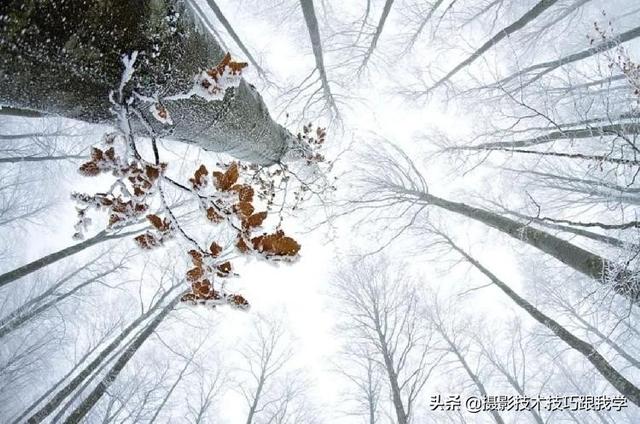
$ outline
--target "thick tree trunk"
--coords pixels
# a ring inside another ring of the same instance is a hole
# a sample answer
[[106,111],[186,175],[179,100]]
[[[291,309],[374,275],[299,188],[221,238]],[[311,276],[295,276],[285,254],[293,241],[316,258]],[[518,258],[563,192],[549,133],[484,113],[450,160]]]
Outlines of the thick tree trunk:
[[71,246],[45,256],[13,270],[0,274],[0,287],[4,286],[10,283],[67,257],[71,256],[85,249],[105,241],[119,239],[131,235],[136,234],[140,231],[133,231],[110,235],[103,231],[93,237]]
[[392,397],[392,400],[398,424],[408,424],[408,417],[403,404],[397,375],[394,368],[393,362],[387,347],[387,341],[380,328],[376,322],[376,330],[378,335],[381,351],[384,361],[387,376],[389,380]]
[[140,334],[117,360],[113,366],[107,373],[97,386],[69,416],[65,421],[65,424],[75,424],[79,423],[100,399],[104,394],[140,347],[149,337],[166,317],[174,308],[180,300],[182,293],[170,301],[147,326],[144,331]]
[[[556,224],[544,221],[539,218],[532,216],[521,214],[515,211],[505,210],[507,214],[520,218],[529,222],[534,222],[542,226],[553,229],[573,234],[616,247],[626,249],[640,250],[640,245],[626,242],[623,240],[617,238],[596,233],[590,231],[563,225]],[[520,225],[529,225],[524,223],[523,223]]]
[[[139,52],[132,80],[126,87],[144,96],[169,96],[189,92],[193,86],[195,77],[205,70],[214,67],[225,54],[213,37],[196,31],[194,12],[179,0],[142,0],[133,2],[110,0],[41,0],[7,0],[0,3],[0,84],[0,104],[16,108],[34,110],[95,123],[112,123],[114,117],[110,110],[109,92],[118,88],[123,70],[122,55]],[[280,161],[290,146],[292,135],[270,118],[267,108],[256,90],[243,81],[238,88],[227,90],[224,100],[208,102],[198,97],[169,101],[166,105],[175,125],[165,125],[155,120],[145,106],[142,111],[156,132],[162,136],[197,145],[203,149],[228,152],[238,158],[260,164],[270,164]],[[142,123],[135,122],[134,131],[147,135]]]
[[640,389],[628,380],[622,375],[591,345],[575,336],[554,320],[543,313],[512,290],[504,282],[499,279],[486,268],[462,249],[455,244],[451,239],[443,235],[452,248],[462,255],[466,260],[486,276],[519,306],[538,322],[546,327],[567,344],[585,357],[599,372],[609,383],[628,399],[635,404],[640,406]]
[[453,202],[422,192],[414,192],[420,199],[429,204],[466,216],[498,230],[516,239],[539,249],[572,268],[604,284],[611,284],[613,290],[636,304],[640,303],[640,285],[637,280],[630,272],[605,258],[597,255],[550,234],[492,212],[474,207],[461,203]]
[[[128,326],[108,345],[75,377],[66,385],[61,389],[40,409],[31,416],[27,421],[30,424],[40,423],[56,409],[60,406],[64,399],[71,395],[84,380],[115,350],[126,338],[131,333],[135,330],[150,316],[158,309],[164,300],[173,290],[169,290],[163,294],[153,307],[151,307],[148,311],[141,315]],[[179,298],[179,296],[172,300],[172,302]]]

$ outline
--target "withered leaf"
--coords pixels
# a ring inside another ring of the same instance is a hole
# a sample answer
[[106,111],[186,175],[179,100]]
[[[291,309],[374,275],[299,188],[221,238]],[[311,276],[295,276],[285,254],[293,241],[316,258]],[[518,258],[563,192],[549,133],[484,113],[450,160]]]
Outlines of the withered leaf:
[[164,230],[164,224],[161,218],[158,216],[154,214],[150,214],[146,217],[154,227],[159,230],[162,231]]
[[200,165],[200,167],[195,171],[194,176],[194,177],[189,179],[189,180],[195,188],[201,188],[205,186],[207,182],[206,177],[208,175],[208,171],[206,167],[204,165]]
[[213,257],[215,257],[219,255],[222,251],[222,247],[220,246],[215,242],[215,241],[211,243],[210,247],[210,251]]
[[202,267],[197,266],[188,271],[187,270],[186,276],[188,281],[194,282],[198,280],[204,275],[204,271]]
[[216,267],[218,271],[217,275],[221,277],[229,276],[228,275],[232,269],[231,262],[227,261]]
[[243,221],[243,225],[247,228],[254,228],[260,226],[267,217],[267,211],[257,213],[253,214],[246,219],[247,220]]
[[220,172],[214,172],[213,174],[216,179],[216,187],[220,190],[224,191],[228,191],[236,182],[239,176],[238,167],[236,162],[233,162],[229,167],[224,174]]
[[92,161],[90,161],[81,165],[79,169],[80,174],[87,177],[91,176],[95,176],[99,174],[100,173],[100,169],[96,163]]
[[239,216],[242,218],[240,219],[245,219],[249,217],[253,214],[254,210],[254,209],[253,205],[249,202],[239,202],[238,204],[234,205],[234,209]]
[[254,190],[250,185],[246,184],[237,184],[230,188],[232,191],[236,191],[238,194],[239,201],[244,202],[253,202]]
[[264,235],[252,238],[253,248],[264,253],[268,256],[295,256],[299,251],[301,247],[293,238],[284,235],[284,231],[280,230],[273,234],[264,234]]
[[223,217],[219,215],[215,209],[216,208],[210,207],[207,210],[207,219],[215,223],[220,223],[223,219]]

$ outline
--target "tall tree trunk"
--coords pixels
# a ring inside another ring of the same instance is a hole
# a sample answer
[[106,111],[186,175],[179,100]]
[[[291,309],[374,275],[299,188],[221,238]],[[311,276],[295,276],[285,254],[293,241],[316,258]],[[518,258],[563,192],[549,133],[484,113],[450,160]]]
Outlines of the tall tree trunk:
[[36,162],[54,161],[61,160],[76,160],[85,159],[88,157],[85,155],[61,155],[57,156],[53,155],[47,156],[30,156],[12,157],[8,157],[0,158],[0,163],[13,163]]
[[392,397],[392,400],[398,424],[408,424],[408,417],[403,405],[402,398],[397,376],[391,356],[387,346],[387,341],[379,325],[379,321],[376,321],[376,329],[384,362],[386,372],[389,380]]
[[468,147],[468,149],[486,150],[497,149],[508,149],[522,147],[526,147],[549,143],[558,140],[568,140],[581,139],[614,135],[612,136],[631,134],[640,134],[640,124],[613,124],[596,127],[591,127],[578,129],[554,131],[549,133],[528,139],[506,142],[484,143]]
[[498,214],[461,203],[453,202],[432,195],[427,193],[414,191],[409,193],[413,194],[426,203],[466,216],[498,230],[518,240],[528,244],[546,253],[572,268],[604,284],[611,282],[613,291],[624,296],[634,303],[640,303],[640,284],[628,270],[622,269],[615,263],[550,234],[505,217]]
[[[529,222],[534,222],[542,226],[553,229],[573,234],[616,247],[627,249],[640,250],[640,245],[626,242],[617,238],[596,233],[579,228],[556,224],[544,221],[537,217],[526,215],[514,211],[506,210],[504,211],[508,214],[520,218]],[[523,226],[529,224],[522,223]]]
[[65,421],[66,424],[74,424],[79,423],[100,399],[104,394],[140,347],[143,344],[178,303],[182,294],[179,294],[166,305],[147,326],[143,332],[138,336],[118,359],[102,380],[84,400],[69,416]]
[[395,0],[386,0],[383,9],[378,25],[376,29],[369,47],[366,52],[362,63],[359,69],[361,71],[365,69],[376,47],[380,37],[383,31],[385,23],[387,19],[394,1]]
[[640,27],[637,27],[618,35],[613,35],[607,40],[593,47],[583,51],[566,56],[556,60],[545,62],[530,66],[521,70],[520,71],[502,79],[493,85],[497,86],[501,86],[513,80],[521,77],[534,71],[541,70],[534,78],[530,79],[524,83],[525,86],[530,84],[556,69],[567,64],[582,60],[602,52],[613,48],[620,44],[634,39],[640,36]]
[[[449,346],[451,351],[456,357],[463,367],[467,374],[471,379],[481,395],[486,398],[488,394],[484,385],[480,379],[473,371],[460,351],[453,341],[448,337],[445,331],[440,327],[440,333],[446,342]],[[505,424],[504,421],[500,415],[497,410],[492,410],[488,412],[490,412],[497,424]]]
[[[184,2],[177,0],[143,0],[132,2],[116,0],[68,0],[62,3],[57,0],[6,0],[0,5],[0,65],[0,104],[21,109],[29,109],[100,124],[113,123],[109,93],[118,88],[123,72],[122,56],[137,51],[139,55],[129,87],[135,87],[136,93],[153,98],[158,94],[168,96],[190,92],[196,75],[217,65],[225,53],[211,34],[199,33],[196,29],[194,13]],[[273,121],[260,95],[243,80],[238,88],[227,90],[224,100],[208,102],[198,97],[172,100],[166,104],[174,123],[168,126],[155,120],[147,106],[141,110],[157,134],[183,142],[195,144],[206,150],[227,152],[240,159],[260,164],[272,164],[280,161],[288,150],[293,136],[285,129]],[[142,122],[134,121],[134,132],[148,135]]]
[[[159,300],[148,311],[141,315],[128,326],[108,345],[75,377],[66,385],[61,389],[41,408],[26,421],[30,424],[40,423],[56,409],[62,402],[66,398],[74,392],[77,388],[126,338],[131,333],[136,329],[150,316],[159,308],[161,304],[168,295],[173,292],[174,287],[163,294]],[[179,296],[174,299],[179,299]]]
[[252,424],[258,407],[258,403],[263,390],[265,381],[264,370],[262,370],[261,373],[253,400],[250,406],[247,416],[246,424]]
[[432,90],[447,82],[460,71],[471,64],[491,48],[507,37],[521,29],[536,18],[551,6],[557,2],[557,0],[542,0],[515,22],[501,30],[489,40],[471,54],[471,55],[456,66],[442,78],[435,83],[429,90]]
[[612,163],[617,165],[640,166],[640,161],[635,159],[614,158],[603,155],[591,155],[579,153],[570,153],[550,151],[541,151],[521,149],[501,147],[483,148],[483,149],[465,146],[460,146],[449,149],[452,150],[475,151],[481,150],[490,152],[495,151],[509,153],[518,153],[528,155],[536,155],[540,156],[565,158],[575,160],[581,160]]
[[214,0],[207,0],[207,3],[213,11],[217,18],[244,54],[251,64],[251,65],[255,67],[257,72],[261,75],[265,75],[264,70],[259,66],[257,62],[241,40],[229,22],[226,18],[217,4]]
[[66,379],[72,375],[91,354],[99,347],[100,343],[97,343],[94,347],[89,349],[78,361],[72,368],[44,393],[27,407],[21,414],[12,421],[12,424],[18,424],[23,423],[26,416],[38,407],[39,404],[43,401],[57,389]]
[[315,60],[316,68],[319,72],[324,98],[330,109],[332,109],[335,115],[338,116],[339,114],[335,100],[331,91],[327,76],[323,55],[321,39],[319,31],[319,27],[314,8],[313,0],[300,0],[300,4],[309,34],[310,39]]
[[549,329],[564,342],[585,357],[599,372],[609,383],[628,399],[635,404],[640,406],[640,389],[628,380],[613,367],[609,363],[593,346],[575,336],[554,320],[543,313],[531,304],[517,294],[505,283],[499,279],[486,268],[465,251],[459,247],[449,238],[445,235],[440,235],[447,240],[448,244],[471,264],[486,276],[511,299],[534,319]]
[[88,239],[76,244],[45,256],[13,270],[0,274],[0,288],[12,282],[41,269],[58,261],[73,255],[85,249],[105,241],[114,240],[138,233],[140,231],[133,231],[109,235],[103,231]]

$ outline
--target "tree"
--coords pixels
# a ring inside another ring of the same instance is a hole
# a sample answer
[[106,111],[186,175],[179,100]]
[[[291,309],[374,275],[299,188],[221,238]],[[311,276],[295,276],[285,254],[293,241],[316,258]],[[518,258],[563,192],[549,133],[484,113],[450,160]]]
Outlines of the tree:
[[[409,206],[409,210],[413,209],[414,218],[428,206],[433,206],[471,218],[536,248],[546,253],[572,268],[604,284],[636,304],[639,298],[640,289],[631,271],[620,267],[613,262],[551,234],[503,216],[497,213],[474,207],[463,203],[453,202],[430,194],[427,183],[409,156],[396,147],[392,147],[392,153],[386,153],[378,147],[370,150],[363,155],[363,161],[371,167],[363,168],[360,180],[364,193],[360,198],[349,203],[355,210],[384,208],[399,202]],[[384,171],[380,172],[382,163]]]
[[[140,112],[158,134],[169,133],[171,138],[196,145],[207,150],[223,151],[258,164],[270,164],[281,161],[291,145],[293,135],[272,120],[259,94],[243,80],[232,92],[222,92],[219,101],[210,101],[188,94],[194,87],[193,79],[222,60],[224,53],[213,36],[196,32],[193,12],[181,2],[169,1],[161,4],[151,1],[136,5],[102,0],[88,2],[67,2],[61,7],[53,0],[32,8],[23,8],[20,1],[4,2],[0,9],[0,15],[7,17],[0,24],[0,68],[3,76],[0,102],[10,107],[35,110],[96,123],[111,123],[109,93],[117,86],[122,74],[121,57],[136,52],[142,57],[127,96],[142,106]],[[154,99],[169,108],[173,122],[168,128],[154,118],[143,98]],[[133,130],[139,134],[146,134],[145,125],[136,121]],[[102,33],[104,27],[116,28],[107,41]],[[65,21],[65,30],[61,31],[57,25]]]
[[357,262],[344,266],[334,274],[332,281],[334,294],[344,325],[340,327],[340,332],[349,338],[349,355],[366,354],[365,361],[367,375],[357,377],[357,381],[365,381],[365,391],[370,420],[375,420],[375,389],[372,385],[371,365],[379,367],[384,374],[397,422],[405,424],[411,421],[422,391],[433,371],[439,364],[441,357],[433,351],[432,332],[421,323],[420,296],[409,277],[398,268],[393,268],[385,258],[362,258]]
[[246,424],[272,423],[285,424],[289,423],[306,422],[312,423],[319,422],[319,417],[314,413],[312,404],[308,400],[305,394],[308,384],[300,370],[293,369],[288,365],[293,356],[292,345],[283,322],[277,317],[270,317],[258,316],[253,320],[250,336],[240,347],[238,351],[243,359],[241,367],[244,375],[238,385],[239,391],[246,402]]
[[590,344],[572,334],[564,327],[518,295],[506,284],[474,258],[456,244],[444,233],[437,231],[435,232],[454,250],[479,271],[487,277],[519,306],[538,322],[546,327],[567,344],[585,357],[600,373],[609,383],[632,402],[640,406],[640,389],[621,374]]

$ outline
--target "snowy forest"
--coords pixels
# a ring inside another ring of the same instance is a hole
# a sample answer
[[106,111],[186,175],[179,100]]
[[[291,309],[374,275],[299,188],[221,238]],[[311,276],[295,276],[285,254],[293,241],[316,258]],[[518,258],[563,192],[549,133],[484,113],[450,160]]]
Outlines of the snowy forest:
[[640,415],[640,143],[640,2],[629,0],[0,0],[0,423],[405,424],[527,423],[638,424]]

